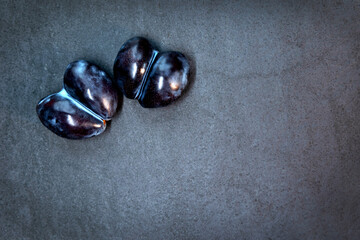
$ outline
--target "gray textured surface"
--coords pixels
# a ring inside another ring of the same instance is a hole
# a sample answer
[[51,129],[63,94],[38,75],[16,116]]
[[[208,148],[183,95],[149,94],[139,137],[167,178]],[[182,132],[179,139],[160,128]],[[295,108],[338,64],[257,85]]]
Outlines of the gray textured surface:
[[[323,3],[299,1],[288,3],[269,1],[248,3],[222,2],[117,2],[61,1],[49,3],[38,1],[1,1],[0,16],[1,137],[0,184],[0,239],[360,239],[360,26],[360,2],[354,1]],[[122,108],[103,135],[84,141],[71,141],[58,137],[42,126],[35,113],[35,106],[39,99],[62,88],[62,75],[68,63],[78,59],[90,60],[110,71],[117,52],[123,42],[136,35],[148,37],[159,45],[162,50],[172,49],[184,52],[196,67],[193,84],[185,96],[175,104],[162,109],[144,109],[135,101],[124,99]]]

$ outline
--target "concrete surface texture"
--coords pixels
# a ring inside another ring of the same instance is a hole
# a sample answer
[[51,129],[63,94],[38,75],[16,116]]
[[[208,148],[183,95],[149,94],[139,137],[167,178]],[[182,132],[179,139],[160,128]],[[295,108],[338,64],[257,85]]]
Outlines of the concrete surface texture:
[[[357,1],[87,1],[2,1],[0,11],[1,138],[0,183],[0,239],[355,239],[360,239],[360,5]],[[139,35],[151,39],[163,50],[183,51],[192,61],[192,83],[185,96],[169,107],[158,109],[144,109],[135,100],[123,99],[121,108],[104,134],[87,140],[73,141],[58,137],[43,126],[35,113],[35,106],[40,99],[61,89],[63,75],[67,64],[75,60],[84,59],[98,64],[111,74],[113,61],[120,47],[127,39]]]

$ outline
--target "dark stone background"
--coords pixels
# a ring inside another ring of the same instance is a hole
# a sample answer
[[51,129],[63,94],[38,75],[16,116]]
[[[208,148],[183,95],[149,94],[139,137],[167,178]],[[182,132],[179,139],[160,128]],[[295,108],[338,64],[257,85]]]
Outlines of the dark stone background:
[[[1,1],[0,16],[1,137],[0,184],[0,239],[356,239],[360,239],[360,4],[356,1],[256,1],[251,3],[232,1],[123,1]],[[122,107],[105,133],[89,140],[73,141],[60,138],[42,126],[35,113],[35,106],[41,98],[60,89],[67,64],[80,58],[97,63],[111,73],[112,65],[119,48],[127,39],[138,35],[148,37],[163,50],[175,50],[183,52],[191,59],[193,68],[192,85],[184,97],[173,105],[162,109],[144,109],[135,101],[124,99]]]

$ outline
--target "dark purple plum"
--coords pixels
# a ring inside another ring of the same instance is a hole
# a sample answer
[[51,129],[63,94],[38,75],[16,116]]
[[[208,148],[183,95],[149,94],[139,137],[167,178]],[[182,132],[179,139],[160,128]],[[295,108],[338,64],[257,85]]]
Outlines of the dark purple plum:
[[116,89],[108,75],[96,65],[87,62],[83,60],[76,61],[68,65],[64,75],[64,88],[71,96],[96,113],[100,115],[103,119],[108,120],[115,114],[117,108],[118,98]]
[[183,91],[186,87],[188,83],[189,68],[189,64],[187,60],[184,55],[178,52],[164,52],[159,55],[154,64],[143,89],[142,95],[139,99],[139,102],[143,107],[148,108],[160,107],[165,106],[173,102],[180,97]]
[[106,129],[106,122],[99,117],[90,112],[80,104],[75,101],[64,90],[60,92],[49,96],[41,100],[37,106],[37,113],[41,121],[46,127],[59,136],[71,139],[78,139],[87,138],[101,134]]
[[168,52],[160,53],[152,47],[149,41],[144,38],[136,37],[127,41],[121,48],[115,60],[113,71],[117,84],[119,88],[127,98],[137,99],[142,106],[146,108],[152,108],[166,106],[178,99],[181,95],[188,84],[189,68],[189,62],[183,54],[178,52]]
[[145,75],[153,60],[157,52],[153,47],[150,42],[146,39],[141,37],[136,37],[131,39],[124,43],[119,51],[115,60],[113,69],[114,73],[114,78],[118,87],[123,93],[127,98],[133,99],[137,97],[141,89],[141,85]]

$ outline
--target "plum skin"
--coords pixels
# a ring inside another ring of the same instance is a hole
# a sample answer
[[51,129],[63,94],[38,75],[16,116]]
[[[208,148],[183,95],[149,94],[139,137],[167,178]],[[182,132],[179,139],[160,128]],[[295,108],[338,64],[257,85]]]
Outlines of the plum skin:
[[37,113],[39,118],[43,124],[45,126],[50,130],[59,136],[66,138],[73,139],[80,139],[87,138],[101,134],[105,130],[106,126],[106,122],[100,118],[93,115],[84,110],[70,98],[64,96],[63,91],[58,93],[48,96],[40,101],[36,108]]
[[154,64],[144,87],[143,93],[139,101],[142,107],[149,108],[162,107],[170,104],[179,98],[182,94],[188,84],[189,68],[189,64],[186,58],[182,53],[176,52],[165,52],[160,54]]
[[70,63],[67,68],[64,75],[64,88],[71,96],[99,115],[106,120],[110,120],[117,110],[118,98],[118,94],[114,85],[107,73],[102,70],[97,66],[82,60]]
[[118,87],[126,97],[131,99],[135,99],[140,90],[143,79],[147,69],[151,65],[151,60],[156,53],[155,49],[147,39],[140,37],[136,37],[131,39],[124,43],[119,51],[115,60],[113,68],[114,76],[115,81]]

